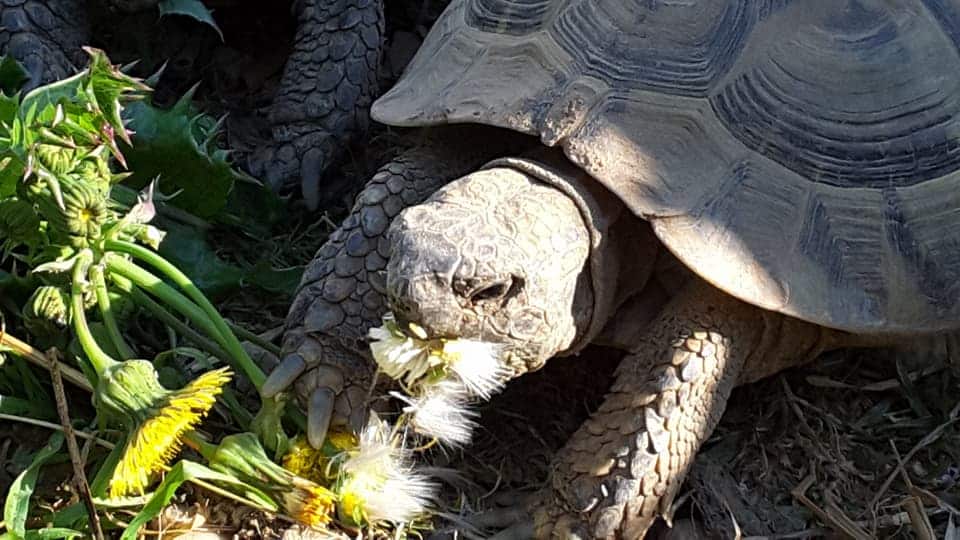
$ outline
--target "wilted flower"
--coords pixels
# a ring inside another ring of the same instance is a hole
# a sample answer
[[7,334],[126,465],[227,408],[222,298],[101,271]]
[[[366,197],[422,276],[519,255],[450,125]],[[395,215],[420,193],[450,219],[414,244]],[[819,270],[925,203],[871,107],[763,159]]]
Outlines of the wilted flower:
[[444,340],[441,355],[449,369],[454,372],[470,394],[485,400],[501,389],[510,372],[500,360],[498,346],[494,344],[471,340]]
[[180,390],[170,391],[160,386],[154,366],[146,360],[129,360],[108,366],[100,373],[95,399],[104,409],[116,415],[131,430],[122,456],[116,467],[110,483],[110,497],[117,497],[135,493],[142,494],[154,475],[163,469],[176,455],[181,447],[184,435],[195,427],[212,407],[230,377],[229,369],[223,368],[205,373]]
[[333,492],[314,482],[299,476],[271,461],[255,435],[251,433],[243,433],[225,437],[217,447],[205,448],[201,445],[201,451],[209,462],[211,468],[233,476],[261,490],[278,502],[283,513],[306,525],[313,527],[322,527],[331,521],[337,497]]
[[417,433],[434,438],[442,443],[459,446],[469,443],[476,424],[474,420],[476,413],[468,408],[468,398],[465,387],[456,382],[442,381],[437,383],[418,387],[420,395],[412,397],[393,392],[392,395],[408,404],[402,411],[410,416],[410,424]]
[[356,525],[390,522],[395,523],[408,522],[426,511],[436,486],[420,473],[414,470],[410,463],[409,452],[402,448],[393,436],[391,426],[372,413],[368,422],[360,436],[358,448],[349,452],[349,458],[341,465],[342,479],[337,490],[340,500],[339,512],[342,518]]
[[410,390],[416,385],[446,379],[450,373],[455,374],[470,395],[485,399],[500,389],[509,374],[499,358],[499,345],[467,339],[425,339],[428,335],[419,326],[411,324],[410,329],[417,337],[408,336],[400,329],[393,316],[389,313],[383,317],[383,325],[370,329],[368,336],[373,340],[370,344],[372,354],[381,370],[388,376],[400,381]]
[[402,380],[408,387],[427,374],[431,368],[440,364],[442,359],[432,353],[431,342],[407,336],[400,330],[392,315],[388,314],[383,317],[383,326],[369,329],[368,336],[373,340],[370,344],[372,354],[380,369],[388,376],[396,380]]

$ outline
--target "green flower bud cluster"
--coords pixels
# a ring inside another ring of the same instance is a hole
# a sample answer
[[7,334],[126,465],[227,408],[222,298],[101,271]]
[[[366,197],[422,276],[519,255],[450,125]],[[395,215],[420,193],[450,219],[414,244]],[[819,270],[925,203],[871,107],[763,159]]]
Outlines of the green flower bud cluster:
[[108,195],[96,185],[86,181],[73,173],[68,173],[59,177],[56,183],[60,193],[59,199],[48,189],[33,197],[37,210],[49,225],[50,240],[56,244],[64,243],[76,248],[90,247],[100,237],[103,226],[110,220],[117,218],[108,209]]
[[59,176],[69,173],[76,167],[77,153],[75,149],[52,144],[41,144],[36,145],[33,150],[34,156],[41,166],[54,175]]
[[24,324],[29,332],[35,336],[48,338],[61,334],[70,322],[69,299],[69,294],[60,287],[45,285],[37,288],[28,300],[22,312]]

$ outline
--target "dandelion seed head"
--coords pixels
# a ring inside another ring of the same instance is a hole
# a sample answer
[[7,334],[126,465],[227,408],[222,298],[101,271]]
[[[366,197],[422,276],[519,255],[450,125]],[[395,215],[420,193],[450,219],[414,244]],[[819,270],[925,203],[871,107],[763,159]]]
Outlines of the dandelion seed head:
[[450,370],[454,372],[467,389],[471,395],[487,400],[495,393],[501,390],[509,376],[510,372],[500,359],[500,347],[493,343],[459,339],[446,341],[443,347],[443,357]]
[[368,423],[360,435],[358,448],[352,452],[342,467],[345,478],[339,491],[341,511],[358,523],[407,522],[426,511],[436,486],[423,475],[415,471],[409,462],[409,454],[393,439],[391,426],[372,413]]
[[368,335],[372,340],[370,344],[371,352],[379,367],[387,376],[402,381],[408,388],[420,383],[429,373],[433,379],[435,368],[441,368],[439,373],[451,372],[462,381],[471,395],[485,399],[500,390],[510,374],[500,359],[501,348],[498,344],[465,339],[427,339],[426,330],[411,322],[409,328],[414,337],[405,334],[399,327],[391,313],[383,317],[383,325],[370,330]]
[[422,394],[414,397],[393,393],[394,396],[409,404],[402,410],[410,416],[410,424],[417,433],[429,437],[436,438],[439,442],[453,446],[462,446],[470,442],[476,423],[474,419],[478,414],[469,409],[469,399],[466,388],[458,382],[448,381],[442,381],[420,387]]

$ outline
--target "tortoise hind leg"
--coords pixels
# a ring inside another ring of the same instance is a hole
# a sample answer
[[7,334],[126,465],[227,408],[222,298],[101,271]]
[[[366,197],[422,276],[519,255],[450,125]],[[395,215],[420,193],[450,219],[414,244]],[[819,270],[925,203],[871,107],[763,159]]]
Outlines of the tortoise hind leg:
[[26,86],[30,89],[47,83],[65,78],[79,71],[87,62],[81,49],[89,40],[90,31],[87,19],[86,2],[82,0],[0,0],[0,53],[11,56],[23,64],[30,76]]
[[649,328],[639,345],[621,362],[616,380],[599,409],[585,422],[555,458],[550,483],[536,499],[533,512],[537,538],[641,538],[657,517],[667,512],[702,442],[710,435],[722,415],[731,391],[740,381],[757,379],[751,372],[771,360],[778,368],[812,359],[825,348],[841,344],[842,334],[750,306],[698,280],[675,298]]
[[274,140],[251,156],[251,170],[274,187],[299,182],[306,202],[313,209],[319,205],[321,175],[340,155],[352,138],[366,131],[369,120],[369,108],[378,90],[377,72],[379,68],[384,27],[383,0],[297,0],[292,4],[298,24],[293,49],[286,63],[278,91],[268,112]]

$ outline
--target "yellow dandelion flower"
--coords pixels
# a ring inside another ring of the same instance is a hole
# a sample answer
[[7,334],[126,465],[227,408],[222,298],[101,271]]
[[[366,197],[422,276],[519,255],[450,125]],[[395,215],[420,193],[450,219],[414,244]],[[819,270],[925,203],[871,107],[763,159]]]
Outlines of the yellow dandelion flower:
[[[336,507],[337,495],[317,483],[299,476],[281,467],[270,460],[256,436],[251,433],[243,433],[225,437],[218,446],[201,447],[201,451],[209,462],[211,468],[232,476],[260,489],[277,501],[283,513],[303,524],[318,528],[330,522]],[[295,459],[305,458],[308,463],[314,457],[307,452],[302,452]]]
[[282,458],[282,464],[284,468],[296,475],[308,478],[314,479],[318,478],[317,474],[319,470],[317,466],[320,458],[320,451],[312,447],[308,442],[305,437],[297,437],[292,443],[288,451]]
[[355,450],[358,444],[358,437],[351,432],[339,429],[333,429],[328,433],[322,448],[318,449],[313,448],[304,437],[298,437],[291,443],[290,448],[281,460],[284,468],[299,476],[321,483],[326,483],[336,477],[338,472],[338,464],[342,462],[348,451]]
[[351,432],[343,430],[336,429],[328,432],[326,440],[338,451],[346,451],[354,449],[357,447],[359,441],[357,436]]
[[[182,445],[184,435],[195,427],[212,407],[230,377],[229,369],[223,368],[205,373],[180,390],[172,391],[165,390],[156,383],[159,393],[152,383],[143,384],[154,396],[148,407],[125,407],[127,416],[137,419],[124,451],[111,479],[109,493],[112,498],[132,494],[142,494],[151,481],[178,453]],[[113,398],[121,397],[135,388],[114,389]],[[132,405],[150,398],[141,394],[140,399],[125,405]],[[134,372],[145,376],[142,364]],[[111,379],[114,385],[125,378],[115,377]],[[150,365],[150,372],[155,383],[156,373]],[[149,364],[144,361],[128,361],[119,365],[143,362]],[[104,395],[97,396],[104,401]]]
[[319,528],[330,522],[335,508],[337,498],[335,493],[311,481],[295,476],[292,480],[292,489],[282,490],[282,507],[285,513],[299,522],[309,526]]

